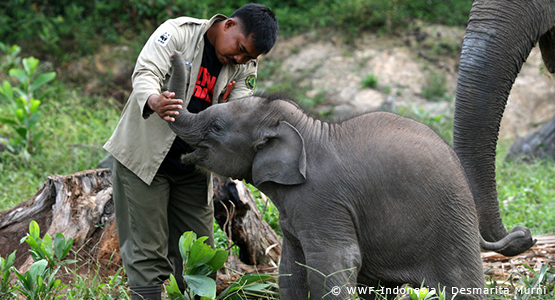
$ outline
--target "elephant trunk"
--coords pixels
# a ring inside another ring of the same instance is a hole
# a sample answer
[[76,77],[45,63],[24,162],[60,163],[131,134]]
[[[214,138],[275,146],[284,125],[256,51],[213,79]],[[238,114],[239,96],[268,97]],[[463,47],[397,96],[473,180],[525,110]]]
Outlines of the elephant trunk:
[[175,93],[174,99],[182,99],[183,101],[182,108],[177,116],[174,117],[175,121],[173,122],[168,122],[169,126],[175,134],[176,133],[183,140],[192,145],[196,144],[200,139],[200,130],[194,130],[192,127],[196,124],[198,124],[197,119],[197,114],[195,114],[188,112],[187,107],[190,99],[185,99],[185,67],[186,67],[180,53],[174,51],[171,56],[172,67],[172,71],[170,79],[168,83],[168,91]]
[[463,43],[456,94],[456,101],[454,121],[454,148],[466,172],[472,191],[478,214],[481,234],[486,241],[498,241],[507,238],[514,240],[503,247],[498,247],[499,253],[516,255],[526,250],[534,244],[529,230],[524,227],[514,228],[518,231],[524,231],[524,237],[519,234],[509,236],[500,218],[495,177],[495,164],[496,148],[501,120],[511,88],[523,64],[537,40],[548,28],[541,28],[537,23],[538,14],[544,13],[527,6],[533,6],[533,1],[518,2],[520,6],[509,6],[503,1],[492,1],[476,0],[473,5]]
[[480,245],[482,249],[490,251],[494,251],[498,253],[502,254],[506,256],[514,256],[519,254],[525,251],[535,243],[535,239],[529,247],[525,242],[532,237],[528,228],[520,226],[516,226],[514,229],[503,238],[498,241],[494,242],[489,242],[480,237]]

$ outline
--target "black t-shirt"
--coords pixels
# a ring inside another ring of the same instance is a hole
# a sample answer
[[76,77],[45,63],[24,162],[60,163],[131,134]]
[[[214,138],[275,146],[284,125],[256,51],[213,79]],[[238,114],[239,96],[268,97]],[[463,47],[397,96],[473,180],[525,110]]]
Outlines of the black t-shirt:
[[[205,46],[204,47],[202,61],[192,97],[186,109],[192,113],[197,113],[209,107],[212,103],[214,87],[218,76],[223,66],[216,56],[214,47],[205,34],[204,37]],[[181,155],[192,152],[194,149],[178,137],[176,137],[168,153],[162,163],[158,171],[170,175],[186,174],[191,172],[195,169],[195,165],[186,165],[181,162]]]

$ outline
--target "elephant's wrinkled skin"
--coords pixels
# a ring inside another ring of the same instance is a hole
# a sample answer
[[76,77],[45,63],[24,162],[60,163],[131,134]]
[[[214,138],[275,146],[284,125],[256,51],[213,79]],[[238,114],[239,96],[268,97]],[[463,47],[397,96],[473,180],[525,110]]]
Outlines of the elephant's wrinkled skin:
[[[408,283],[418,288],[424,280],[426,286],[437,288],[440,283],[449,295],[454,288],[484,288],[485,284],[480,254],[480,239],[477,216],[468,182],[456,156],[450,147],[429,128],[419,123],[393,114],[380,112],[365,114],[338,124],[325,123],[307,116],[294,102],[253,96],[231,102],[215,105],[195,115],[182,110],[170,127],[196,151],[183,157],[184,161],[226,176],[243,179],[253,184],[270,197],[279,211],[283,242],[279,284],[283,299],[321,299],[324,294],[331,299],[343,299],[349,296],[344,288],[340,295],[328,294],[336,286],[396,286]],[[322,275],[311,268],[330,276],[325,282]],[[483,244],[491,248],[499,245]],[[469,295],[458,295],[462,300]]]
[[[462,49],[458,81],[456,92],[456,105],[454,119],[454,148],[468,176],[479,216],[480,230],[484,239],[492,241],[505,237],[507,232],[500,217],[495,177],[495,159],[499,128],[509,93],[516,77],[534,45],[539,41],[543,59],[548,71],[555,72],[555,30],[555,0],[517,0],[513,1],[499,0],[475,0],[472,7]],[[526,227],[515,227],[512,232],[524,232],[525,236],[514,241],[500,253],[510,256],[519,254],[528,249],[535,243]]]

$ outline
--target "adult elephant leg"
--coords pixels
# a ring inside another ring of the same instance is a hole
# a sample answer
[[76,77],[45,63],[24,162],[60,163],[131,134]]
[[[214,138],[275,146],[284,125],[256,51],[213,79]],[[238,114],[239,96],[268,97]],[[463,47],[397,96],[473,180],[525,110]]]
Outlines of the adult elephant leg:
[[305,259],[299,244],[296,248],[289,239],[284,236],[282,244],[282,250],[279,267],[279,272],[278,283],[282,300],[307,299],[309,296],[309,292],[306,283],[306,268],[300,265],[305,263]]
[[[527,1],[475,0],[473,4],[462,48],[457,90],[454,125],[454,148],[467,174],[473,194],[480,222],[480,232],[485,240],[491,242],[499,241],[508,235],[500,217],[495,177],[495,159],[499,128],[509,93],[514,81],[531,50],[540,37],[552,27],[552,20],[543,20],[555,16],[552,0]],[[509,246],[498,252],[506,255],[516,255],[526,250],[534,244],[529,230],[524,227],[517,227],[511,231],[524,231],[524,237],[515,238]]]
[[555,26],[548,31],[540,37],[539,44],[542,55],[543,61],[547,69],[551,73],[555,73]]

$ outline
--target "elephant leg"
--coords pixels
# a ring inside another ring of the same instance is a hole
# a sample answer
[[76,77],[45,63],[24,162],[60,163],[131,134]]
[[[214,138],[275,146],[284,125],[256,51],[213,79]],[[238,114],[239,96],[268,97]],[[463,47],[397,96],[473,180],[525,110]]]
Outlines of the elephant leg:
[[282,250],[279,268],[278,284],[280,289],[281,299],[286,300],[307,299],[309,296],[309,292],[306,283],[307,269],[300,265],[305,265],[305,258],[299,244],[296,248],[291,241],[284,236],[282,246]]
[[303,239],[301,234],[301,241],[306,260],[307,278],[307,282],[311,298],[316,299],[351,299],[354,293],[352,289],[356,288],[358,273],[362,265],[361,255],[354,229],[351,235],[347,233],[336,239],[330,237],[329,233],[323,233],[325,236],[318,236],[313,232],[308,233],[309,238]]
[[542,58],[547,69],[551,73],[555,73],[555,27],[549,30],[540,37],[539,42]]

